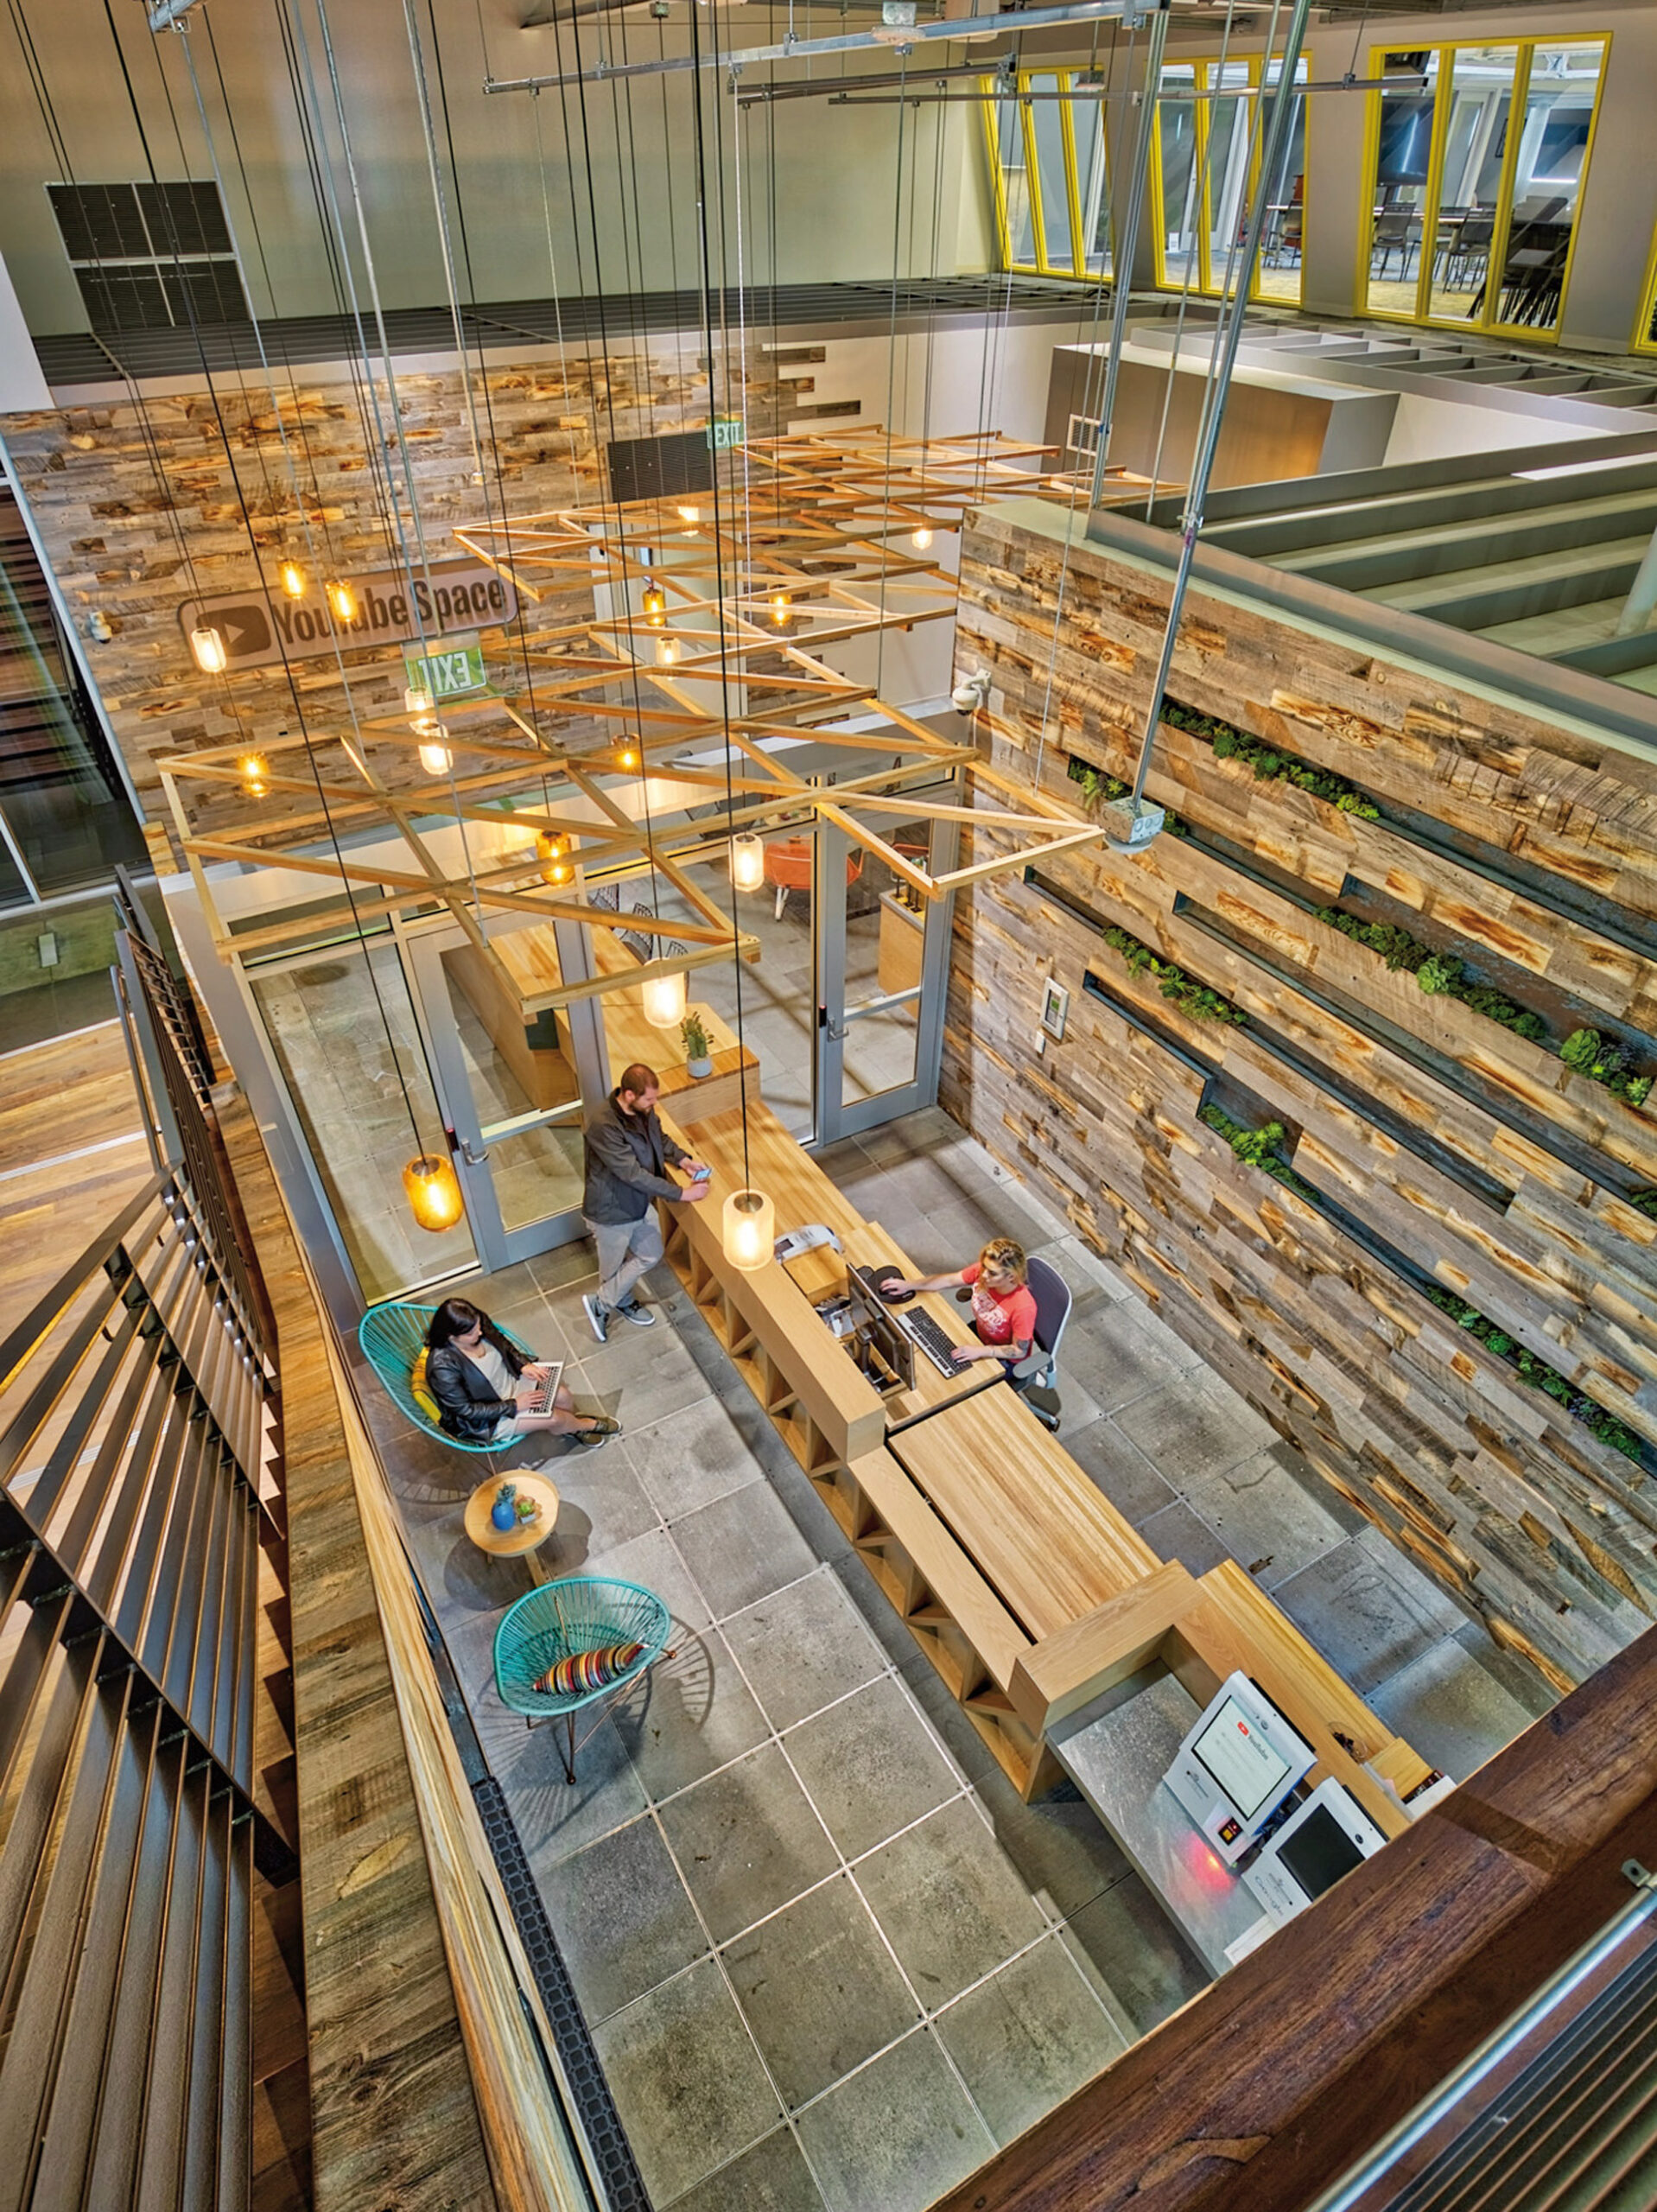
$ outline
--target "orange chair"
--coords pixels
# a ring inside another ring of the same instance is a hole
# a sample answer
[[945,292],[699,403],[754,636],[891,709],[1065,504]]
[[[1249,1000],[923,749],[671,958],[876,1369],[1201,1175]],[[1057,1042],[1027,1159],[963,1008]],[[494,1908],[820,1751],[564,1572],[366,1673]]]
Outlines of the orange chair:
[[[812,883],[812,851],[810,841],[798,837],[769,842],[765,848],[765,880],[776,889],[774,916],[779,922],[784,915],[789,892],[797,890],[809,892]],[[862,873],[865,855],[860,848],[848,857],[846,880],[848,886],[856,881]]]

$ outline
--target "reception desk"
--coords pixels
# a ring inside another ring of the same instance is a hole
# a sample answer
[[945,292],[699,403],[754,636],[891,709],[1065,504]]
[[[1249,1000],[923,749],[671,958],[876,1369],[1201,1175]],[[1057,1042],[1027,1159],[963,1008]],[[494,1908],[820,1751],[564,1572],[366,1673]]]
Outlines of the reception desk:
[[[880,1392],[832,1334],[817,1307],[844,1292],[848,1263],[886,1265],[912,1277],[915,1265],[885,1231],[862,1217],[767,1109],[750,1104],[746,1148],[740,1112],[701,1119],[682,1141],[714,1169],[714,1188],[705,1203],[663,1208],[668,1259],[746,1383],[907,1628],[1022,1795],[1034,1796],[1063,1777],[1049,1738],[1097,1697],[1133,1677],[1171,1675],[1200,1707],[1235,1668],[1250,1675],[1319,1755],[1312,1779],[1340,1779],[1388,1836],[1409,1825],[1400,1800],[1429,1778],[1427,1764],[1384,1726],[1238,1565],[1229,1560],[1198,1578],[1156,1554],[985,1362],[947,1377],[917,1354],[913,1389]],[[821,1221],[842,1243],[746,1274],[725,1260],[721,1225],[722,1196],[750,1182],[774,1201],[778,1232]],[[965,1311],[949,1296],[918,1301],[957,1342],[975,1342]]]

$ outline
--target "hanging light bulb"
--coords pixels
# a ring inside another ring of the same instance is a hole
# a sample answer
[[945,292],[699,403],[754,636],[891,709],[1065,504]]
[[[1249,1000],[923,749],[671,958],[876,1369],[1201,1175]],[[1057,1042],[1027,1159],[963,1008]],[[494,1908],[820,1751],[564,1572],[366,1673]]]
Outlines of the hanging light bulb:
[[762,839],[757,834],[748,833],[734,836],[731,842],[731,878],[733,887],[740,891],[756,891],[762,887],[764,880],[764,846]]
[[246,795],[255,799],[261,798],[268,793],[270,786],[268,765],[263,755],[254,753],[244,757],[238,763],[242,787]]
[[642,748],[639,740],[631,735],[624,735],[616,741],[613,748],[613,763],[617,769],[625,773],[637,773],[643,766]]
[[652,627],[661,627],[664,624],[667,602],[665,594],[660,586],[653,584],[645,588],[642,599],[643,610]]
[[676,512],[679,518],[689,524],[694,525],[700,522],[700,507],[694,504],[677,505]]
[[401,1178],[416,1225],[427,1230],[441,1233],[456,1224],[464,1214],[463,1200],[454,1167],[448,1158],[422,1154],[406,1164]]
[[227,664],[227,652],[225,639],[220,631],[212,626],[200,626],[190,632],[190,643],[193,654],[199,668],[207,673],[223,672]]
[[283,594],[291,599],[296,600],[303,597],[308,586],[305,571],[299,563],[290,558],[282,562],[279,571],[279,582]]
[[687,979],[684,971],[674,972],[650,978],[642,986],[643,1009],[646,1020],[653,1027],[662,1029],[676,1029],[684,1018],[687,1001]]
[[429,738],[418,746],[418,756],[422,769],[430,776],[436,777],[447,775],[453,765],[453,754],[445,744]]
[[429,716],[433,713],[435,702],[430,690],[423,685],[416,684],[406,687],[403,694],[405,712],[413,718]]
[[930,548],[933,541],[933,532],[930,527],[923,526],[918,528],[912,533],[911,543],[916,550],[924,550]]
[[780,627],[787,626],[790,619],[791,607],[789,596],[786,593],[779,592],[772,594],[771,600],[771,612],[774,624]]
[[574,874],[574,865],[569,855],[569,842],[567,837],[548,832],[540,832],[536,838],[536,854],[542,880],[550,887],[558,887],[571,882]]
[[334,617],[341,625],[349,625],[357,619],[358,608],[354,593],[350,584],[344,580],[336,578],[327,582],[325,586],[326,594]]
[[679,642],[670,637],[658,640],[657,647],[657,657],[658,664],[664,665],[672,665],[677,663],[680,654]]
[[755,1189],[746,1188],[730,1193],[724,1201],[721,1223],[723,1251],[727,1261],[739,1270],[753,1273],[772,1260],[775,1235],[775,1211],[771,1197]]

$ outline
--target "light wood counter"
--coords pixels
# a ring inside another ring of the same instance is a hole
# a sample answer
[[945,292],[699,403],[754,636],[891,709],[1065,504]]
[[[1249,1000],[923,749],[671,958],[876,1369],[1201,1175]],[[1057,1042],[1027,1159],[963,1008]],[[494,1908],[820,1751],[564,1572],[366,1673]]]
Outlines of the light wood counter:
[[[904,906],[892,892],[881,895],[877,957],[877,982],[883,995],[913,989],[921,982],[925,917]],[[903,1010],[914,1016],[913,1006]]]

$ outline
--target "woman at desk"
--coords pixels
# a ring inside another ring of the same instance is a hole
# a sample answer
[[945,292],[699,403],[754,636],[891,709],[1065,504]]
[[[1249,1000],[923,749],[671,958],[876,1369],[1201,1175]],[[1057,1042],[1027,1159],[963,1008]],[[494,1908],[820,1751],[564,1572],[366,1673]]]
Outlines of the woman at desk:
[[980,1341],[976,1346],[956,1345],[953,1357],[962,1363],[989,1359],[1002,1362],[1005,1378],[1019,1388],[1014,1369],[1031,1357],[1034,1345],[1037,1311],[1035,1298],[1027,1285],[1027,1262],[1022,1248],[1010,1238],[998,1237],[985,1243],[977,1261],[953,1273],[911,1281],[894,1275],[883,1279],[880,1287],[887,1297],[969,1287],[974,1329]]

